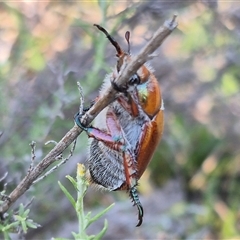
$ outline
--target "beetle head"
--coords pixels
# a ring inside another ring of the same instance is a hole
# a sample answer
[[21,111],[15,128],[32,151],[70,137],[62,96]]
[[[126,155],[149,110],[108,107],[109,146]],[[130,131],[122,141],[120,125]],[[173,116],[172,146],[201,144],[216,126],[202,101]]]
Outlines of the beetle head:
[[[130,48],[130,33],[128,30],[125,34],[125,38],[128,44],[128,51],[126,52],[122,50],[118,43],[107,31],[107,30],[100,26],[101,25],[94,24],[99,30],[103,32],[115,48],[117,53],[116,54],[117,58],[118,56],[117,66],[116,64],[117,72],[121,72],[120,71],[123,65],[131,61]],[[129,80],[129,84],[132,85],[137,85],[143,83],[147,81],[150,74],[150,73],[147,67],[143,65],[139,69]]]

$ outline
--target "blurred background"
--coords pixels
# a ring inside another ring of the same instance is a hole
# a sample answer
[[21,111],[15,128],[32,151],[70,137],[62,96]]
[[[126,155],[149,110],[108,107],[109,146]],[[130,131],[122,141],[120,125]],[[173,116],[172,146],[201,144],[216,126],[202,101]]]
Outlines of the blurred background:
[[[165,104],[165,128],[163,138],[148,168],[140,181],[139,193],[145,211],[144,222],[140,228],[135,228],[137,221],[137,212],[125,192],[101,192],[90,188],[85,199],[86,211],[96,212],[116,201],[116,203],[106,216],[110,226],[103,239],[232,239],[240,238],[240,168],[240,152],[239,148],[240,126],[240,69],[240,5],[234,1],[197,1],[193,0],[177,1],[44,1],[12,1],[0,3],[0,129],[2,135],[0,139],[0,177],[9,172],[5,180],[8,184],[7,193],[10,193],[26,174],[31,161],[31,149],[29,144],[32,140],[36,141],[36,164],[52,149],[53,144],[44,145],[49,140],[59,141],[74,124],[73,117],[79,106],[79,93],[76,82],[80,81],[84,91],[86,106],[96,97],[104,77],[116,63],[115,50],[102,33],[92,26],[95,22],[106,28],[127,51],[127,45],[124,39],[125,30],[131,32],[131,54],[137,53],[163,22],[177,12],[179,26],[165,41],[157,52],[157,57],[151,61],[160,85]],[[86,161],[86,137],[83,133],[79,138],[74,156],[64,165],[52,174],[31,188],[18,202],[26,203],[35,195],[29,216],[43,227],[28,232],[26,239],[49,239],[53,237],[71,237],[71,231],[77,231],[77,224],[74,210],[57,184],[58,180],[76,195],[75,191],[65,176],[69,174],[75,178],[77,163]],[[103,227],[104,218],[89,228],[89,234],[95,234]],[[63,154],[68,155],[69,149]]]

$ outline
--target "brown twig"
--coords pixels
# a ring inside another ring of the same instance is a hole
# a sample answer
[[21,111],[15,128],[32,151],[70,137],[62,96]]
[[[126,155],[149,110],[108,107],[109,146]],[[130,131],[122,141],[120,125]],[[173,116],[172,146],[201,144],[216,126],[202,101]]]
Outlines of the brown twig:
[[[22,195],[28,190],[33,183],[51,164],[55,162],[56,157],[60,155],[79,135],[82,131],[79,127],[75,125],[59,142],[46,156],[37,166],[32,169],[32,170],[19,184],[9,195],[9,199],[4,202],[0,207],[0,213],[6,212],[13,203]],[[133,59],[119,75],[115,82],[120,86],[124,85],[131,76],[147,61],[151,58],[151,54],[158,48],[167,37],[177,27],[176,16],[175,14],[171,20],[165,22],[163,26],[159,28],[152,38],[145,46],[136,57],[133,58]],[[92,121],[100,112],[102,110],[112,102],[113,102],[116,97],[117,92],[111,87],[110,87],[106,94],[93,105],[85,114],[82,119],[84,122],[84,124],[90,124]]]

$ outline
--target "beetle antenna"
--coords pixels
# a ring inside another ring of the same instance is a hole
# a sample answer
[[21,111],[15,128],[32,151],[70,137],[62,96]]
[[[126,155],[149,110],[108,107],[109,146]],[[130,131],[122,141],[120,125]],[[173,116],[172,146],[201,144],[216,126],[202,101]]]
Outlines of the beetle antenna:
[[134,205],[136,205],[138,209],[138,224],[135,226],[137,227],[141,225],[143,221],[143,217],[144,213],[142,205],[139,199],[139,197],[137,191],[135,187],[132,187],[130,190],[130,196],[132,199],[134,203]]
[[128,44],[128,52],[130,55],[130,33],[128,30],[125,34],[125,38]]
[[119,56],[123,54],[123,52],[120,46],[119,45],[114,39],[107,31],[107,30],[100,26],[101,25],[95,24],[93,25],[96,26],[99,30],[103,32],[112,44],[116,49],[117,53],[117,56]]

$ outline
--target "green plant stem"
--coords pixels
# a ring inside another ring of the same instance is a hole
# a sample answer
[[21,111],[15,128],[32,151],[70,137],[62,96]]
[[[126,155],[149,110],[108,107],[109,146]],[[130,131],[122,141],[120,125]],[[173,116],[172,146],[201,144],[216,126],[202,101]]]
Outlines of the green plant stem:
[[84,165],[80,164],[78,164],[77,175],[77,196],[76,209],[79,225],[79,237],[82,239],[87,239],[88,237],[85,231],[87,226],[87,218],[85,215],[84,210],[83,199],[86,193],[88,186],[88,184],[85,178],[85,169]]

